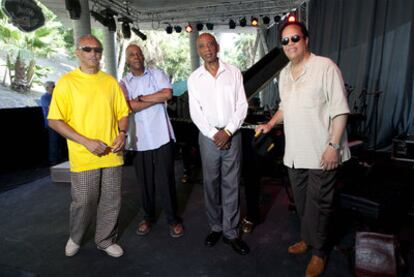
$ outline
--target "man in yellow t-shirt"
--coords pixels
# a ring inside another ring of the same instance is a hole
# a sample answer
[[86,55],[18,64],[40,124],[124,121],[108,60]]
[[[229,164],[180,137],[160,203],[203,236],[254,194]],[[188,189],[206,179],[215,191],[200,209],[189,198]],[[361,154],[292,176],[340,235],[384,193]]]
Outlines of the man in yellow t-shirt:
[[96,225],[95,242],[99,249],[114,257],[121,257],[124,250],[115,242],[117,235],[117,224],[121,203],[121,183],[123,159],[122,151],[125,145],[126,131],[128,127],[128,117],[129,109],[118,82],[111,76],[99,70],[99,66],[103,51],[101,42],[95,37],[91,35],[85,35],[78,39],[76,53],[80,63],[80,67],[62,76],[56,85],[49,111],[48,118],[49,126],[67,139],[68,145],[72,186],[71,190],[72,198],[70,209],[70,237],[66,245],[65,252],[66,256],[73,256],[78,252],[82,238],[96,210]]

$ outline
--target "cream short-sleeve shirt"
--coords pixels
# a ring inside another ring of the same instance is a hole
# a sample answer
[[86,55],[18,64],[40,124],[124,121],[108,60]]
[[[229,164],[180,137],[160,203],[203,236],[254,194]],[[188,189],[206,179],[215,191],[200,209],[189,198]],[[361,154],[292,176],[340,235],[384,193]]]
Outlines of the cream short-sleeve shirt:
[[[297,80],[293,79],[291,73],[291,62],[281,71],[279,82],[279,88],[281,100],[279,109],[283,110],[284,126],[286,140],[284,160],[284,164],[290,168],[307,169],[322,169],[320,163],[322,155],[329,143],[330,137],[332,119],[339,115],[350,113],[345,92],[344,84],[341,73],[339,69],[334,62],[327,58],[318,56],[311,54],[306,64],[302,73]],[[350,159],[350,152],[347,143],[347,136],[345,131],[340,143],[341,147],[340,153],[342,162]]]

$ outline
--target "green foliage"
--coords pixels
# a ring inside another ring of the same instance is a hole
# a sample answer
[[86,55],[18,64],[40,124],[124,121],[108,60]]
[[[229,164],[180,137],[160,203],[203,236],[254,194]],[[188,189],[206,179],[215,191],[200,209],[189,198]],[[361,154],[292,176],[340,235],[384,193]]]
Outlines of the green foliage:
[[0,47],[7,55],[6,71],[3,80],[3,85],[5,82],[5,77],[8,71],[10,80],[11,86],[20,91],[25,91],[30,88],[33,82],[40,82],[40,78],[50,69],[36,65],[35,60],[36,57],[48,57],[57,52],[62,53],[66,52],[65,50],[66,42],[60,32],[63,30],[63,27],[54,14],[44,6],[38,2],[45,16],[45,25],[30,33],[23,32],[10,23],[8,18],[0,8]]
[[151,67],[157,67],[163,69],[171,78],[173,82],[180,80],[186,80],[191,72],[189,49],[189,41],[188,34],[183,32],[179,34],[175,33],[171,34],[166,34],[165,31],[149,31],[145,32],[148,38],[146,41],[138,39],[129,43],[135,43],[142,46],[147,65]]
[[243,71],[247,70],[247,69],[253,65],[254,57],[253,49],[256,35],[255,33],[240,33],[238,37],[235,41],[233,51],[226,51],[225,55],[226,55],[228,61]]

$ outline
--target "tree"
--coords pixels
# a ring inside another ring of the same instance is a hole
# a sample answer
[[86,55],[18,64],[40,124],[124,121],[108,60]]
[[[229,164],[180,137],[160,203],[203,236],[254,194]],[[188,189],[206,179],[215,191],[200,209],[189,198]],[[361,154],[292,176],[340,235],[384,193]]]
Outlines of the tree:
[[234,50],[236,51],[226,52],[225,54],[229,62],[233,64],[241,70],[244,71],[253,65],[254,57],[255,53],[254,52],[254,46],[256,35],[255,33],[240,33],[234,44],[235,45]]
[[9,75],[10,83],[11,88],[18,91],[29,91],[33,82],[38,82],[48,69],[37,65],[36,66],[35,57],[50,57],[53,53],[62,52],[66,52],[63,37],[59,32],[62,28],[62,24],[56,20],[56,16],[44,6],[39,3],[46,18],[46,22],[44,26],[32,32],[28,33],[23,32],[18,29],[8,21],[8,17],[0,10],[0,36],[3,38],[0,41],[0,48],[5,50],[7,62],[5,74],[3,78],[3,85],[6,85],[6,76]]
[[[135,43],[141,46],[145,57],[147,66],[152,67],[157,67],[162,69],[171,77],[172,81],[182,80],[186,80],[191,72],[189,49],[188,33],[172,34],[167,34],[163,31],[146,31],[147,40],[143,41],[134,35],[129,41],[120,41],[120,45],[128,45],[131,43]],[[122,72],[124,68],[122,61],[119,65]]]

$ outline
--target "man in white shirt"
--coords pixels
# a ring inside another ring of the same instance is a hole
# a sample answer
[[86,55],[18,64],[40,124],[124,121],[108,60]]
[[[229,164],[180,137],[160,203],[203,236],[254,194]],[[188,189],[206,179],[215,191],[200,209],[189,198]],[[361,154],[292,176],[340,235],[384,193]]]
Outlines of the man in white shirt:
[[284,52],[290,61],[280,74],[279,87],[281,101],[278,110],[268,123],[258,126],[256,131],[267,133],[274,126],[283,121],[286,140],[285,148],[284,163],[288,168],[298,214],[301,221],[301,236],[302,240],[288,248],[288,252],[292,254],[301,254],[312,248],[312,257],[305,272],[307,277],[318,276],[324,271],[328,252],[328,231],[329,221],[333,208],[333,200],[336,177],[336,169],[340,163],[349,159],[350,153],[346,140],[345,128],[349,109],[345,93],[344,84],[340,70],[330,59],[312,54],[308,48],[309,35],[304,23],[290,22],[282,26],[280,37]]
[[223,233],[223,242],[230,245],[237,253],[244,255],[249,253],[249,247],[239,237],[238,225],[240,216],[239,191],[241,160],[241,135],[238,131],[246,116],[248,106],[243,85],[243,80],[240,70],[229,64],[225,63],[218,58],[219,47],[214,36],[208,33],[202,33],[197,40],[197,48],[199,56],[204,60],[204,64],[192,73],[188,80],[189,101],[191,118],[200,131],[199,140],[203,171],[204,191],[204,196],[208,220],[211,230],[205,240],[205,245],[211,247],[215,245]]
[[174,165],[174,146],[175,136],[166,109],[165,101],[172,99],[172,88],[169,78],[163,71],[153,68],[146,68],[144,64],[145,59],[140,46],[132,44],[126,48],[126,60],[131,72],[121,80],[121,85],[133,113],[130,116],[129,142],[126,149],[134,151],[134,162],[138,183],[142,188],[142,197],[144,213],[144,219],[138,224],[137,235],[145,235],[149,233],[155,220],[155,204],[156,200],[155,191],[159,191],[161,195],[161,203],[165,213],[167,221],[170,226],[170,235],[175,238],[180,237],[185,233],[180,219],[176,214],[176,195]]

